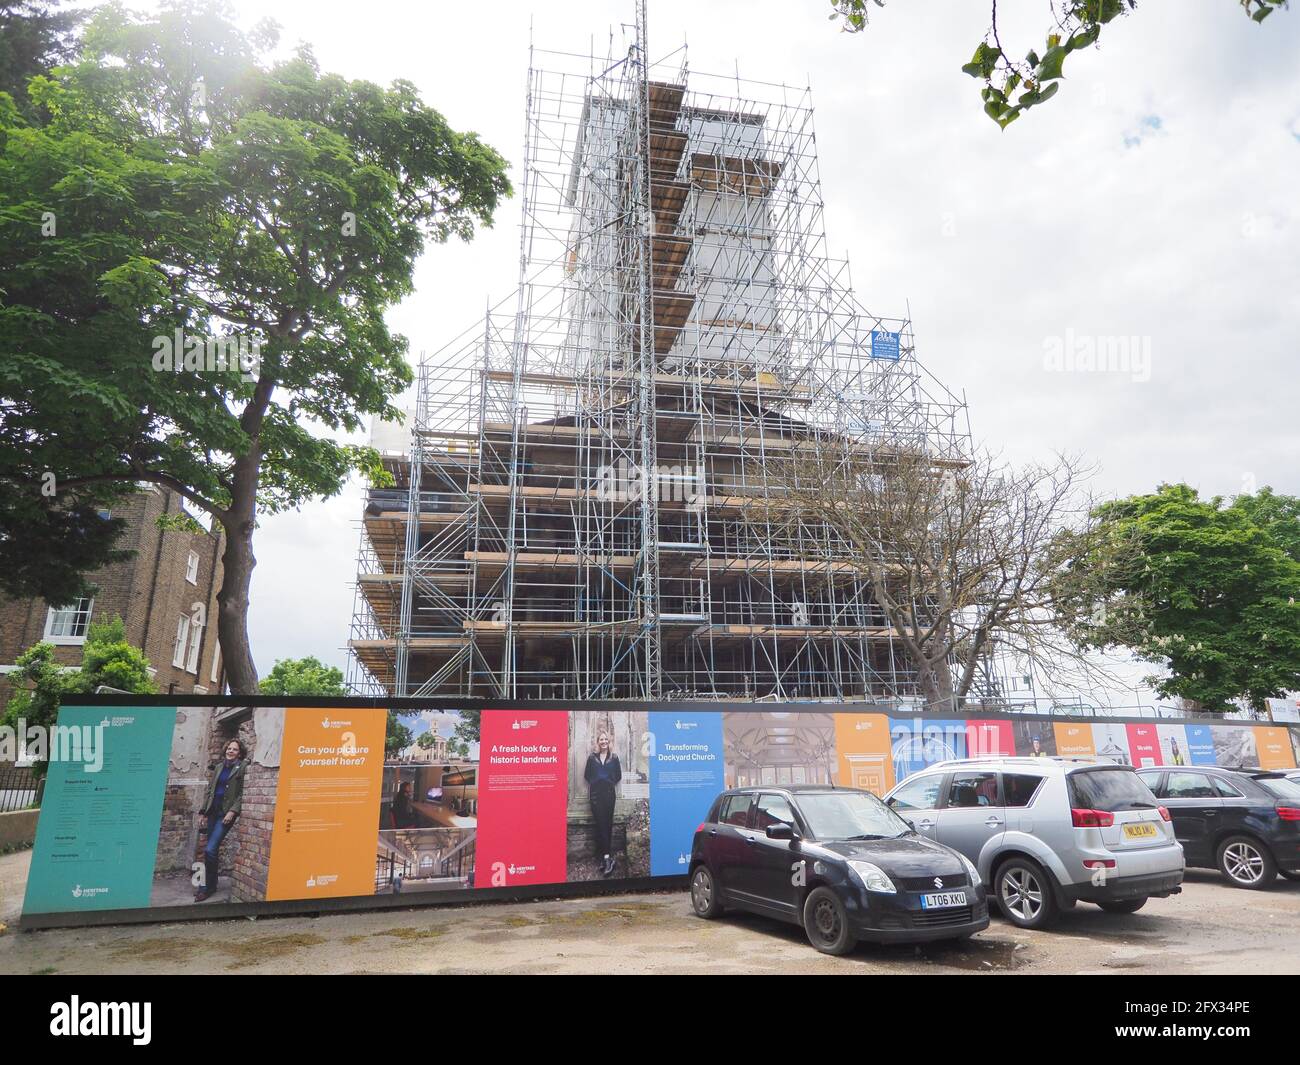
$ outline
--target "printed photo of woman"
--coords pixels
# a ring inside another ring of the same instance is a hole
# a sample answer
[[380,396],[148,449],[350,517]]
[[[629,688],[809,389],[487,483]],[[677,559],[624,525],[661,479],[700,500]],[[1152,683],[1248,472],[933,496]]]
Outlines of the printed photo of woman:
[[614,872],[615,863],[612,857],[612,837],[617,787],[622,777],[621,765],[618,756],[613,750],[613,739],[609,730],[602,728],[596,733],[596,749],[588,757],[584,773],[595,826],[595,856],[599,862],[602,876],[608,878]]
[[218,881],[219,855],[221,843],[227,837],[239,816],[242,805],[244,777],[247,766],[248,753],[243,743],[237,738],[231,738],[223,747],[223,760],[214,766],[209,780],[204,804],[198,813],[206,818],[206,844],[204,848],[204,882],[195,895],[195,903],[206,901],[216,892]]
[[571,882],[649,876],[649,754],[648,715],[645,711],[600,711],[573,711],[569,716],[568,770],[566,816],[566,879]]

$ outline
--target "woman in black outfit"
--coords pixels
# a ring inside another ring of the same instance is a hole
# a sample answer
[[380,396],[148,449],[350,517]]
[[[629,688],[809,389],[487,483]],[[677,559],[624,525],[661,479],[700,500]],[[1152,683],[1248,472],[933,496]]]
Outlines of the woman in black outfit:
[[589,755],[585,768],[584,777],[588,787],[595,825],[596,856],[600,859],[602,877],[609,877],[614,872],[615,864],[611,854],[614,811],[617,785],[621,779],[621,767],[617,755],[613,753],[610,733],[602,727],[597,736],[597,749]]

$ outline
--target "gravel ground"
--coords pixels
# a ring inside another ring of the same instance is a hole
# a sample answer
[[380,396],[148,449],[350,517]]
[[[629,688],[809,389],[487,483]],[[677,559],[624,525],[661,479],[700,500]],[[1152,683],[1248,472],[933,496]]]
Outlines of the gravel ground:
[[692,916],[686,892],[301,917],[24,932],[15,929],[30,852],[0,856],[0,922],[9,926],[0,936],[0,974],[251,973],[814,973],[1209,973],[1294,974],[1300,971],[1300,883],[1279,880],[1271,892],[1248,892],[1227,887],[1210,871],[1190,871],[1181,896],[1151,902],[1134,916],[1109,915],[1082,903],[1051,932],[1023,932],[998,919],[966,946],[886,947],[863,945],[845,959],[817,955],[795,928],[755,917],[731,914],[709,923]]

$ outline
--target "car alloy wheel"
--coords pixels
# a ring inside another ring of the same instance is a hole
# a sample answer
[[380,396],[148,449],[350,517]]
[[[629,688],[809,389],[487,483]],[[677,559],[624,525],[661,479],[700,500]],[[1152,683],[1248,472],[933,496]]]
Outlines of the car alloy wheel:
[[702,864],[695,868],[691,875],[690,884],[690,894],[693,911],[699,918],[712,919],[722,915],[724,908],[720,892],[710,869],[706,865]]
[[697,869],[691,881],[691,896],[693,907],[698,915],[709,912],[713,901],[713,884],[711,875],[706,868]]
[[1241,884],[1252,885],[1259,883],[1264,874],[1265,865],[1264,858],[1257,848],[1245,841],[1236,841],[1225,847],[1223,854],[1224,871],[1233,880]]
[[1004,906],[1012,915],[1026,923],[1030,923],[1037,919],[1043,908],[1043,886],[1028,868],[1018,867],[1007,873],[1002,879],[1001,892],[1001,899]]

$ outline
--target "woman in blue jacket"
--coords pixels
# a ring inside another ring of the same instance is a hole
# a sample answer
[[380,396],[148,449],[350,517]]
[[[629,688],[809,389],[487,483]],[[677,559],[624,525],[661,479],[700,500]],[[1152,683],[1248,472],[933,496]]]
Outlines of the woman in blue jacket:
[[618,757],[612,750],[612,740],[609,731],[603,728],[598,732],[596,749],[588,758],[583,776],[588,786],[595,825],[596,854],[600,861],[602,877],[610,877],[614,871],[616,865],[611,855],[614,812],[617,785],[621,779],[621,768]]

